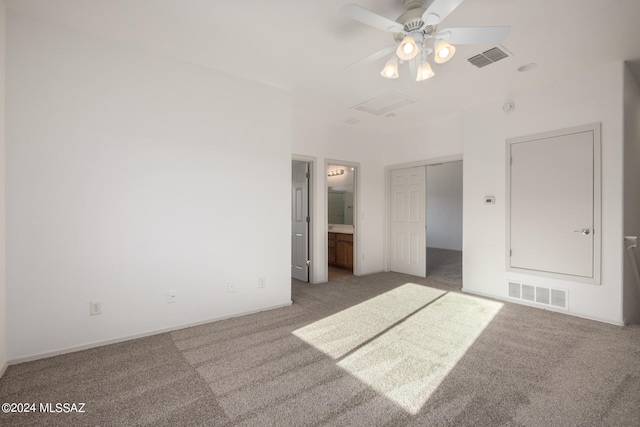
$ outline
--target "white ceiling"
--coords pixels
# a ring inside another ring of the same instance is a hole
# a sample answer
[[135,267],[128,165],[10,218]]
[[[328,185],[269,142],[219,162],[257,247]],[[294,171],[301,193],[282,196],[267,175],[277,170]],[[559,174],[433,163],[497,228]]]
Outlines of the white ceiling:
[[[401,0],[18,0],[6,0],[8,9],[238,75],[293,91],[296,114],[310,114],[330,123],[379,131],[393,131],[457,111],[464,107],[495,97],[507,99],[516,91],[544,84],[615,61],[630,60],[636,76],[640,77],[640,0],[466,0],[438,27],[511,25],[511,34],[502,44],[515,55],[480,70],[465,60],[493,46],[458,46],[456,56],[445,64],[434,66],[435,78],[419,83],[409,79],[407,64],[401,66],[399,80],[386,80],[378,75],[387,58],[344,72],[344,67],[394,43],[392,34],[377,30],[341,16],[339,10],[344,4],[353,2],[394,20],[403,12]],[[349,108],[392,91],[397,92],[421,101],[397,111],[395,117],[375,117]],[[517,71],[517,67],[531,62],[539,64],[535,70],[523,73]],[[359,123],[347,124],[348,119]]]

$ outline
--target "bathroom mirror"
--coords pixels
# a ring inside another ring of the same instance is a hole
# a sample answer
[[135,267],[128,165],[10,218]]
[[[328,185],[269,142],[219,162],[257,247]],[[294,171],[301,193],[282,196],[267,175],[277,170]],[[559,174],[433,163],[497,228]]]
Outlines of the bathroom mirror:
[[327,214],[328,224],[345,225],[354,225],[354,206],[355,200],[354,196],[355,184],[355,167],[336,164],[329,164],[327,170],[327,204]]
[[328,224],[340,224],[353,225],[353,201],[354,197],[353,189],[353,185],[343,186],[329,187],[328,192]]

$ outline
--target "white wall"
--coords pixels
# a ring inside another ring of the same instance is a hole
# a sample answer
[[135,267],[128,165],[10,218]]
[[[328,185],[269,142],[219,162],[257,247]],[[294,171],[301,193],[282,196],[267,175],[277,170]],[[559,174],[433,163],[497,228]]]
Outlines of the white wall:
[[384,152],[385,166],[407,163],[424,160],[438,159],[463,154],[463,123],[464,117],[462,113],[457,113],[427,121],[421,125],[398,134],[388,137],[389,143],[384,146]]
[[[14,361],[185,325],[290,304],[290,196],[292,105],[289,92],[9,12],[7,44],[7,243],[8,357]],[[102,301],[102,315],[89,316],[89,301]],[[167,290],[177,290],[177,304],[167,304]],[[266,277],[266,289],[258,289],[258,277]],[[228,282],[236,283],[236,293],[227,292]]]
[[326,199],[327,177],[324,160],[336,160],[359,163],[356,195],[357,225],[355,239],[361,255],[359,262],[362,275],[383,271],[384,184],[383,151],[377,148],[387,138],[375,133],[369,133],[359,128],[337,127],[329,127],[311,117],[298,116],[294,118],[293,135],[293,157],[313,158],[315,163],[313,174],[314,184],[314,196],[312,218],[312,279],[313,283],[327,282],[327,213]]
[[445,163],[427,166],[426,195],[426,239],[427,247],[462,251],[463,196],[463,167],[461,161]]
[[[640,180],[640,86],[626,65],[624,71],[624,235],[640,237],[640,192],[639,188]],[[624,255],[624,321],[630,323],[640,323],[640,291],[633,271],[630,256],[635,256],[637,265],[640,265],[639,248]]]
[[6,22],[5,5],[4,1],[0,1],[0,377],[4,372],[8,361],[6,335],[7,333],[6,310],[6,232],[5,228],[6,216],[6,165],[5,116],[5,88],[6,64],[5,60],[6,54]]
[[[463,282],[465,291],[501,298],[507,298],[507,280],[568,290],[569,313],[614,323],[622,323],[622,262],[623,150],[622,111],[623,63],[613,63],[580,75],[576,75],[551,85],[517,93],[510,100],[515,102],[515,110],[509,114],[502,112],[502,105],[508,99],[496,99],[466,109],[464,121],[464,264]],[[581,125],[602,122],[602,226],[600,231],[602,239],[602,278],[600,286],[546,278],[534,275],[510,273],[505,272],[506,247],[505,238],[505,139]],[[484,195],[496,195],[496,205],[483,205]]]
[[[394,142],[384,149],[384,165],[416,164],[423,160],[436,159],[463,153],[464,187],[463,215],[464,291],[507,299],[507,280],[568,290],[570,314],[618,324],[623,322],[622,274],[623,256],[623,98],[623,63],[615,63],[544,86],[513,93],[509,98],[498,98],[468,107],[461,113],[434,120],[395,136]],[[602,123],[602,264],[602,280],[600,286],[505,272],[505,244],[506,218],[505,213],[506,139],[526,135],[598,122]],[[508,115],[501,108],[506,101],[515,101],[516,109]],[[485,195],[496,195],[496,205],[483,205]]]

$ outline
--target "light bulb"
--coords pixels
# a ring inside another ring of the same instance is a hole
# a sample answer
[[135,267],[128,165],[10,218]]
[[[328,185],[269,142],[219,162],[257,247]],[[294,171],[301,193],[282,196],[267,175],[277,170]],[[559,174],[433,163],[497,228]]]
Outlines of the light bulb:
[[393,79],[398,78],[399,74],[398,73],[398,62],[396,58],[392,58],[387,61],[387,62],[381,73],[382,76],[389,79]]
[[413,59],[417,55],[419,50],[415,40],[411,35],[406,35],[400,44],[397,48],[396,53],[399,59],[407,61]]
[[450,44],[444,40],[440,40],[434,45],[435,54],[434,59],[436,63],[440,64],[448,61],[454,56],[455,52],[455,47]]

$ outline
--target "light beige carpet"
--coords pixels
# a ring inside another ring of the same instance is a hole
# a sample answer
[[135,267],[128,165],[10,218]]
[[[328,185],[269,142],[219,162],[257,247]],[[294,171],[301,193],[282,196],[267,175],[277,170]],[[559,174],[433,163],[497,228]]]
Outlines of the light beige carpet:
[[259,426],[317,425],[588,426],[640,426],[640,327],[624,328],[459,293],[459,285],[393,273],[383,273],[363,277],[351,276],[318,286],[293,281],[293,306],[10,367],[0,381],[0,402],[86,402],[84,414],[0,414],[0,426],[62,425],[236,425]]

